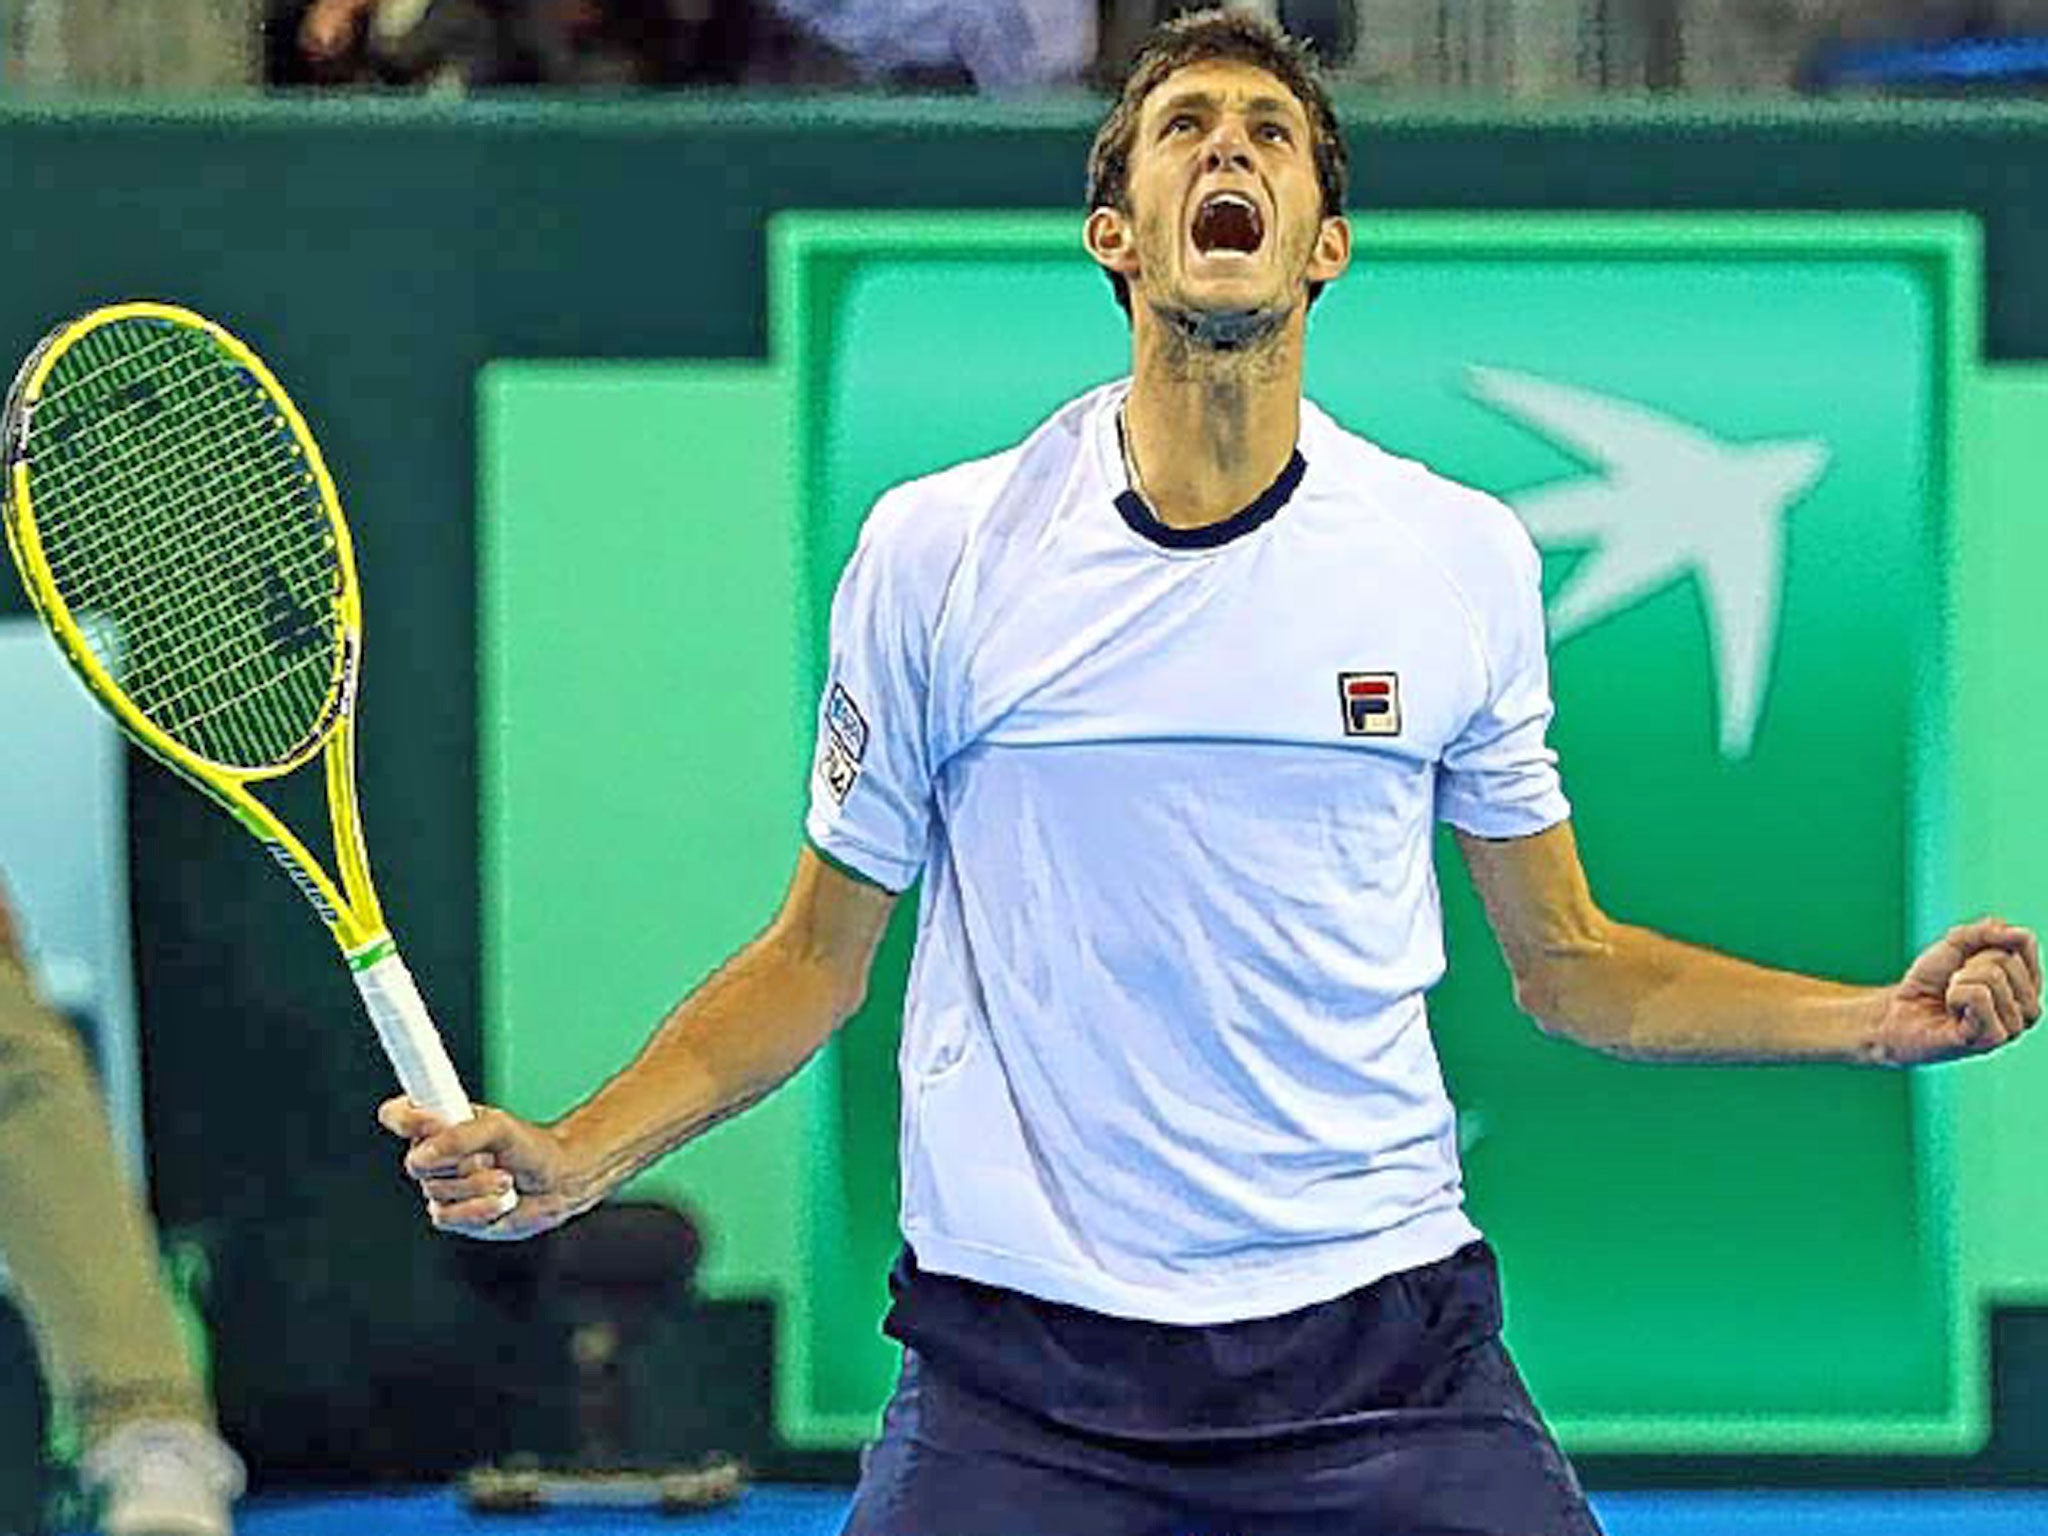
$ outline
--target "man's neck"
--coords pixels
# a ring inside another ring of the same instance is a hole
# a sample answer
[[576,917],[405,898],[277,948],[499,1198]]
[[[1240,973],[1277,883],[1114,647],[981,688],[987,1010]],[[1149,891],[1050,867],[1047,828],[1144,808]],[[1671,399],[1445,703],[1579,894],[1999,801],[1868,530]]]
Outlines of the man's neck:
[[1219,351],[1198,345],[1161,316],[1141,309],[1134,327],[1133,382],[1124,412],[1125,447],[1135,467],[1134,487],[1162,524],[1191,529],[1223,521],[1253,503],[1280,475],[1296,447],[1300,421],[1303,315],[1298,311],[1269,338],[1241,351]]

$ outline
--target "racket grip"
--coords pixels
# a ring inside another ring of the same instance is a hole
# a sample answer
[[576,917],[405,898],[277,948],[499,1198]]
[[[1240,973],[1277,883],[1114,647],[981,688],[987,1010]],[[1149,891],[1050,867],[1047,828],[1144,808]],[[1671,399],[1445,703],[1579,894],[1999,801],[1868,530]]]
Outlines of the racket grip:
[[406,1095],[419,1107],[452,1124],[473,1118],[473,1109],[412,976],[396,950],[352,973],[384,1050]]

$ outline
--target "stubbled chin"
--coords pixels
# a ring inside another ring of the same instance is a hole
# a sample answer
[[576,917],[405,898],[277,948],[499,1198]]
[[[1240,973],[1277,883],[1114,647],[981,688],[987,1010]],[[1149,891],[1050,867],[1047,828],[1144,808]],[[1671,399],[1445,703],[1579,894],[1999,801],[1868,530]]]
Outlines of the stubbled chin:
[[1252,261],[1239,263],[1208,260],[1191,263],[1181,273],[1181,288],[1190,299],[1199,299],[1212,293],[1218,296],[1219,301],[1235,305],[1247,302],[1262,302],[1278,297],[1284,286],[1264,263]]

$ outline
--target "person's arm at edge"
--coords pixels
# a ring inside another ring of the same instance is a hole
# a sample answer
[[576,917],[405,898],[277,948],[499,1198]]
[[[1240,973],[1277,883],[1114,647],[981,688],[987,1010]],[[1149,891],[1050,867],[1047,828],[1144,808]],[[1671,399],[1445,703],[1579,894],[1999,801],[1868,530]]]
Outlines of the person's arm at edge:
[[[435,1226],[473,1236],[515,1239],[554,1227],[595,1205],[626,1180],[675,1148],[752,1105],[794,1075],[862,1004],[872,959],[896,896],[804,848],[782,908],[770,925],[668,1014],[636,1057],[579,1106],[548,1126],[535,1126],[497,1109],[479,1105],[476,1120],[445,1128],[402,1097],[386,1101],[378,1116],[387,1129],[414,1141],[405,1168],[421,1185]],[[506,1194],[515,1183],[520,1199],[507,1215]]]
[[2037,940],[2030,931],[1991,918],[1958,926],[1921,954],[1896,985],[1866,988],[1759,966],[1610,918],[1596,903],[1581,865],[1571,824],[1565,822],[1529,837],[1490,840],[1459,831],[1459,845],[1512,975],[1517,1002],[1546,1032],[1609,1054],[1637,1060],[1695,1062],[1824,1062],[1873,1065],[1912,1065],[1987,1052],[2019,1036],[2041,1016],[2042,976]]

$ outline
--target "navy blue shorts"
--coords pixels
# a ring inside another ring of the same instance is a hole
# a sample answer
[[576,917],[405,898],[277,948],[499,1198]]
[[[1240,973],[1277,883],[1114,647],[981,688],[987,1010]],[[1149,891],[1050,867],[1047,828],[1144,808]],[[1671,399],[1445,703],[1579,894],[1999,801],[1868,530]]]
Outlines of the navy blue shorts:
[[[889,1330],[906,1342],[902,1376],[864,1468],[844,1536],[1600,1536],[1596,1519],[1500,1341],[1498,1288],[1490,1249],[1481,1245],[1294,1315],[1212,1328],[1182,1328],[1112,1319],[918,1271],[911,1257],[899,1265]],[[1035,1367],[1010,1346],[1033,1350]]]

